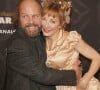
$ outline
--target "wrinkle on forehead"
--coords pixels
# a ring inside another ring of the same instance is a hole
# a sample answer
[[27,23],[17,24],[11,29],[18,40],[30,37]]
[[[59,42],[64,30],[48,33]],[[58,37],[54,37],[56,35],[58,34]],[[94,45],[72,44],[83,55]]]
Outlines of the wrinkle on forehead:
[[30,12],[30,14],[34,12],[35,14],[36,11],[41,12],[41,6],[34,0],[23,0],[19,7],[19,11],[24,13],[25,12]]

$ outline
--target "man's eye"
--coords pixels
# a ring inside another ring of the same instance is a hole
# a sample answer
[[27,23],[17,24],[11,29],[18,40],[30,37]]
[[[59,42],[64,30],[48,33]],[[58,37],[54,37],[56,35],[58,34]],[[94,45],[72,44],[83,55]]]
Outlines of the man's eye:
[[27,18],[27,15],[25,15],[21,17],[26,18]]
[[33,17],[36,18],[40,16],[36,15]]
[[32,17],[36,18],[40,17],[40,15],[35,15]]

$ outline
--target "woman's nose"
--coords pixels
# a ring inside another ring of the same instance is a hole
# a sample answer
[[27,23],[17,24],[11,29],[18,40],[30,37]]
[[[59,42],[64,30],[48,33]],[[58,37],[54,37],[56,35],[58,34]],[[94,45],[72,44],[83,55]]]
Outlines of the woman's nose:
[[45,26],[46,26],[47,29],[49,27],[49,23],[47,21]]

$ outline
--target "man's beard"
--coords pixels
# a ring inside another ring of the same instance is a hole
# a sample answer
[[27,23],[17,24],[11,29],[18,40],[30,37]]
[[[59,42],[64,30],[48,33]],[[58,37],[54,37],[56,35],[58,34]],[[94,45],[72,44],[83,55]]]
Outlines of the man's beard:
[[[28,36],[30,37],[34,37],[38,35],[39,35],[39,34],[41,30],[41,26],[40,26],[37,24],[31,23],[27,23],[29,24],[26,24],[24,28],[23,28]],[[33,29],[28,29],[31,28],[36,28],[32,30]]]

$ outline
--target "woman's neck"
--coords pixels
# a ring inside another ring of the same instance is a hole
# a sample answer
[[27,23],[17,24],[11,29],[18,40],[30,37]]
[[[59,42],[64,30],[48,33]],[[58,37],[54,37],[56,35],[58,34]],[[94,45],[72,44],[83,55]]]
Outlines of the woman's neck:
[[60,39],[63,39],[63,30],[58,31],[55,35],[54,35],[50,37],[46,37],[46,46],[48,50],[50,50],[54,49],[57,45],[58,42],[62,40]]

